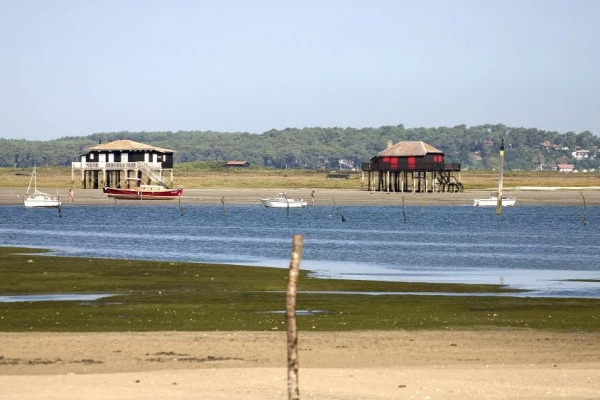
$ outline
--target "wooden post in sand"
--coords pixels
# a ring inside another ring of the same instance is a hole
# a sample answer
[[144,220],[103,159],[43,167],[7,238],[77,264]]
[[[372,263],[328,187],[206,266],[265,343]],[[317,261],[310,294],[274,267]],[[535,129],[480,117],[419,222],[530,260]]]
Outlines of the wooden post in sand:
[[287,353],[288,375],[288,400],[300,400],[298,380],[298,356],[297,345],[298,341],[297,334],[296,311],[296,302],[297,284],[299,272],[299,267],[302,254],[303,244],[303,235],[293,235],[293,245],[289,267],[289,277],[287,289],[286,306],[287,336]]

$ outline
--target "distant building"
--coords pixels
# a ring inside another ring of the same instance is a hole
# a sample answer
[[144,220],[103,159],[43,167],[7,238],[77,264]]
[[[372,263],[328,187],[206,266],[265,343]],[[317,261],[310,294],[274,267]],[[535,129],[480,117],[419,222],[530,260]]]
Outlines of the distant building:
[[[87,153],[80,155],[80,162],[72,162],[72,181],[75,181],[75,171],[80,171],[81,188],[95,189],[108,186],[112,187],[132,185],[139,182],[160,184],[172,188],[173,176],[173,150],[161,148],[129,140],[117,140],[109,143],[97,145],[89,148]],[[170,174],[169,179],[164,176],[165,172]]]
[[557,171],[562,172],[573,172],[574,170],[574,165],[572,164],[568,164],[560,163],[562,164],[557,164],[556,169]]
[[230,167],[245,168],[250,166],[250,163],[246,161],[227,161],[225,164],[226,167]]
[[548,150],[558,150],[562,149],[557,145],[552,143],[547,140],[541,143],[540,142],[540,147],[541,147]]
[[348,169],[352,170],[354,169],[354,165],[352,161],[344,159],[340,159],[339,162],[339,169]]
[[392,140],[388,142],[387,148],[379,153],[368,162],[362,164],[362,171],[368,173],[368,190],[395,192],[454,192],[463,190],[463,185],[455,174],[460,172],[460,164],[445,164],[445,153],[422,141],[409,141],[392,144]]
[[581,149],[579,150],[575,150],[575,151],[571,153],[573,158],[577,160],[581,160],[584,159],[589,158],[590,152],[587,150]]

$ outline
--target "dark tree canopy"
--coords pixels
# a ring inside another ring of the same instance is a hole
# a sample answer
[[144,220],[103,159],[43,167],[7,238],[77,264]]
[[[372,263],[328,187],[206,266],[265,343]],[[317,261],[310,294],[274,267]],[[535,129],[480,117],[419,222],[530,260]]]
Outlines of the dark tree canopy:
[[[542,168],[551,169],[559,162],[570,162],[578,168],[598,169],[597,150],[600,146],[600,138],[587,131],[576,134],[572,132],[561,133],[530,128],[512,128],[500,124],[492,125],[468,126],[464,125],[432,128],[406,128],[402,125],[373,128],[330,128],[310,127],[268,131],[262,134],[235,133],[204,131],[154,132],[126,132],[96,133],[88,136],[68,137],[46,141],[35,141],[0,139],[0,167],[11,167],[24,168],[49,165],[68,166],[91,146],[120,139],[128,139],[175,150],[175,163],[206,161],[226,162],[231,160],[246,161],[255,167],[292,168],[336,170],[342,168],[360,168],[361,163],[369,160],[386,147],[387,141],[421,140],[443,151],[447,162],[457,162],[470,169],[492,169],[497,167],[500,140],[504,138],[506,145],[505,168],[529,170]],[[581,160],[574,160],[571,153],[577,149],[589,150],[591,157]]]

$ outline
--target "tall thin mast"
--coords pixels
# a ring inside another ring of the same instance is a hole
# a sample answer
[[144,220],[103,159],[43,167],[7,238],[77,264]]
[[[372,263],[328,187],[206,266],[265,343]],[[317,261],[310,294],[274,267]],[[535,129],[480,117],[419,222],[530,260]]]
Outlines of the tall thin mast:
[[496,211],[497,215],[502,215],[502,198],[503,176],[503,169],[504,147],[504,140],[502,137],[501,141],[499,157],[499,178],[497,198],[497,204]]
[[27,195],[29,195],[29,190],[30,192],[32,182],[34,182],[34,192],[36,191],[37,185],[36,178],[37,180],[36,173],[36,168],[34,167],[30,180],[26,194]]

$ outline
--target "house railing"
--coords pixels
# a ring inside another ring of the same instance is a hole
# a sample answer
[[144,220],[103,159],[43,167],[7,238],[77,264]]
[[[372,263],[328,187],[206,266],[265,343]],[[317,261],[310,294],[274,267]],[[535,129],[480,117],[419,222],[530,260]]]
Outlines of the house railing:
[[134,162],[72,162],[72,169],[77,170],[129,170],[144,169],[148,168],[152,170],[162,170],[162,163]]
[[414,167],[410,168],[405,164],[401,163],[393,168],[390,166],[383,168],[378,168],[377,163],[369,162],[363,162],[361,165],[361,169],[364,171],[425,171],[452,172],[456,172],[461,171],[461,163],[417,163]]

